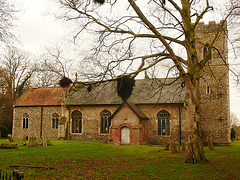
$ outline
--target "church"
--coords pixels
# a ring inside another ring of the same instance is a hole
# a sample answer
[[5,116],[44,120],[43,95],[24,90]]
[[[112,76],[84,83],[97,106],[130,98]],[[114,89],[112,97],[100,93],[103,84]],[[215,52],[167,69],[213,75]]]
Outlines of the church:
[[[185,92],[184,83],[181,78],[162,78],[150,79],[146,77],[145,79],[136,79],[132,94],[127,101],[123,101],[117,94],[117,82],[113,81],[92,85],[91,89],[78,83],[79,84],[67,88],[57,87],[48,87],[32,88],[28,89],[16,103],[14,107],[13,128],[13,137],[16,138],[22,136],[48,137],[50,139],[67,139],[85,141],[96,141],[114,144],[161,144],[163,139],[167,142],[173,140],[180,143],[187,141],[187,123],[185,118],[186,110]],[[225,30],[218,38],[215,47],[211,53],[211,58],[208,65],[204,68],[200,85],[201,126],[204,142],[207,137],[211,137],[215,145],[230,145],[229,95],[229,77],[227,63],[228,48],[227,47],[227,34]],[[198,53],[203,57],[210,39],[214,37],[214,33],[219,24],[210,21],[208,25],[200,23],[196,32]],[[227,29],[226,24],[223,29]]]

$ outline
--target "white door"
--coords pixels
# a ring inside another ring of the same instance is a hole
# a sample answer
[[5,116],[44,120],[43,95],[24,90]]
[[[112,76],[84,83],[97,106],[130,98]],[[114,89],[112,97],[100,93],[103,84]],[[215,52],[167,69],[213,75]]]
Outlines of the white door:
[[123,127],[121,130],[121,144],[130,144],[130,128],[126,127]]

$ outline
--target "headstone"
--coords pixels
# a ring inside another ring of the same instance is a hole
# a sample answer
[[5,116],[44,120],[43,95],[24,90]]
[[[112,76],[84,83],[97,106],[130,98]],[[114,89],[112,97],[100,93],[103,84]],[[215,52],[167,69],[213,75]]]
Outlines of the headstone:
[[36,145],[36,137],[31,137],[30,136],[29,141],[28,147],[30,148],[31,147],[35,147]]
[[9,142],[14,142],[13,138],[11,134],[8,134],[8,138]]
[[26,137],[24,135],[22,138],[22,142],[23,146],[26,146]]
[[170,143],[169,143],[165,146],[164,150],[169,150]]
[[209,137],[207,137],[208,146],[209,150],[212,150],[210,151],[214,150],[214,147],[212,141],[212,139],[209,135]]
[[52,145],[49,138],[47,137],[46,136],[47,146],[52,146]]
[[37,137],[37,145],[39,146],[43,146],[43,142],[41,137]]
[[63,125],[59,125],[58,130],[58,139],[64,139],[65,135],[65,126]]
[[177,142],[177,152],[180,153],[180,143]]
[[185,142],[183,140],[181,146],[182,147],[182,151],[186,151],[185,146]]
[[166,144],[164,138],[160,138],[161,143],[163,147],[166,147]]
[[43,146],[43,147],[47,146],[47,142],[46,137],[44,137],[42,138]]
[[[17,144],[5,143],[1,143],[0,145],[0,149],[17,149]],[[0,177],[1,179],[1,175]]]
[[177,148],[175,141],[171,141],[171,150],[173,154],[174,154],[178,153]]

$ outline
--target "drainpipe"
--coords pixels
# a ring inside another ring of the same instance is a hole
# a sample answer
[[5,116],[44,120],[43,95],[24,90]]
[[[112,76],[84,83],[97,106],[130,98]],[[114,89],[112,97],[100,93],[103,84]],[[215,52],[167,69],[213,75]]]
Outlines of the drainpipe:
[[71,130],[70,125],[71,118],[70,113],[70,109],[67,105],[66,107],[68,110],[68,125],[67,129],[68,127],[68,132],[67,139],[70,140],[71,139],[70,136],[71,131],[69,130]]
[[40,136],[42,139],[42,132],[43,118],[43,107],[41,105],[41,117],[40,130]]
[[182,136],[181,131],[181,108],[179,105],[179,139],[180,143],[179,141],[181,147],[181,141],[182,137],[180,136]]

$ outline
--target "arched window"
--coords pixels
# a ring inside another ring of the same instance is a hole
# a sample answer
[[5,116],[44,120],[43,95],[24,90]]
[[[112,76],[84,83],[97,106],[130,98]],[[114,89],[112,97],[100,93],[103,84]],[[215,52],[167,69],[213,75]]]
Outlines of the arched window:
[[72,133],[82,133],[82,113],[76,110],[77,111],[72,112]]
[[23,116],[23,128],[28,128],[29,126],[29,115],[25,113]]
[[[210,48],[208,44],[204,46],[203,53],[203,59],[205,57],[207,52],[209,49]],[[212,52],[210,50],[210,57],[209,55],[208,60],[211,60],[212,58]]]
[[103,110],[101,113],[101,127],[100,132],[103,133],[107,133],[105,134],[109,133],[109,128],[111,125],[111,120],[110,116],[111,118],[111,113],[107,110]]
[[158,112],[157,116],[158,120],[158,135],[165,135],[169,136],[170,134],[170,115],[167,111],[163,110],[159,111],[161,112]]
[[53,113],[52,116],[52,129],[58,129],[59,121],[59,114],[55,113]]

